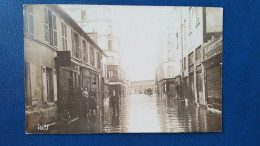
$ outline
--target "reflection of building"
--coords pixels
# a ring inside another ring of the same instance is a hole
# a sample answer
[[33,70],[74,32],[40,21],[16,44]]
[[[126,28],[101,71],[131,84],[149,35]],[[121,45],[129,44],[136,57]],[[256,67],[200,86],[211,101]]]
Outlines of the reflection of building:
[[59,118],[65,118],[71,115],[68,108],[72,106],[75,96],[71,96],[74,89],[78,91],[81,88],[87,87],[89,91],[92,87],[96,91],[98,104],[101,97],[101,77],[106,75],[106,72],[101,60],[105,60],[106,55],[102,50],[77,24],[65,11],[58,6],[54,5],[24,5],[24,38],[25,60],[25,78],[26,108],[26,116],[27,128],[31,128],[38,124],[48,123],[59,116]]
[[131,81],[130,84],[130,89],[129,89],[131,93],[131,94],[135,94],[144,93],[145,90],[148,89],[152,89],[152,93],[154,93],[155,87],[155,85],[154,80],[145,80],[143,81]]
[[121,62],[120,47],[120,43],[118,37],[116,14],[112,8],[107,6],[83,6],[77,5],[71,6],[65,6],[65,5],[61,7],[63,7],[67,13],[75,19],[75,20],[91,37],[104,51],[108,55],[107,62],[107,72],[109,79],[109,86],[110,92],[114,87],[118,92],[118,93],[125,97],[126,94],[127,82],[125,70],[123,63]]
[[180,45],[181,53],[181,75],[185,92],[185,96],[190,102],[197,103],[203,105],[212,106],[217,109],[221,110],[221,101],[222,77],[221,73],[222,69],[222,31],[223,13],[222,9],[214,8],[183,7],[185,8],[180,8],[176,11],[177,17],[178,15],[181,20],[176,23],[177,27],[176,32],[179,35],[176,35],[178,41],[176,42],[179,47]]

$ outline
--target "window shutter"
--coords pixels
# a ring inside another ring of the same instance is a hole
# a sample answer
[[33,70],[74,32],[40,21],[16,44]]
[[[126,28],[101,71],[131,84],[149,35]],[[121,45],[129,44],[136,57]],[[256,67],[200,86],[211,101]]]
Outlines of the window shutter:
[[78,51],[78,58],[81,59],[82,59],[81,54],[82,54],[81,41],[81,37],[79,35],[78,40],[78,46],[79,44]]
[[49,31],[50,41],[50,45],[53,45],[53,26],[52,13],[49,9],[48,11],[48,15],[49,25]]
[[57,75],[56,69],[53,69],[53,79],[54,93],[54,102],[57,101],[57,77],[56,73]]
[[71,35],[72,47],[72,55],[75,56],[75,44],[74,39],[75,41],[74,37],[74,33],[72,29],[71,31]]
[[24,11],[24,18],[23,16],[24,20],[24,32],[28,33],[28,16],[27,18],[28,12],[27,13],[28,9],[28,5],[25,5],[24,8],[23,13]]
[[34,25],[33,10],[33,6],[32,5],[28,5],[28,33],[33,35],[34,33]]
[[45,31],[45,41],[49,42],[49,27],[48,23],[49,25],[48,18],[48,12],[47,8],[44,8],[44,25],[45,29],[44,27]]
[[56,17],[57,16],[53,15],[53,31],[54,37],[53,35],[54,39],[53,38],[54,42],[54,46],[58,47],[57,46],[57,32],[56,21]]

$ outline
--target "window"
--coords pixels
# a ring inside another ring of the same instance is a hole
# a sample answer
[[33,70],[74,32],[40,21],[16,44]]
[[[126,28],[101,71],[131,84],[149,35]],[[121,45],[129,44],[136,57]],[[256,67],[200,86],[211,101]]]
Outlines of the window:
[[184,20],[184,40],[186,40],[186,20]]
[[81,20],[86,20],[86,10],[81,10]]
[[54,46],[58,47],[57,46],[57,32],[56,21],[56,17],[57,16],[53,15],[53,32],[54,42]]
[[184,70],[186,70],[186,57],[184,57]]
[[198,47],[196,50],[196,61],[201,58],[201,47]]
[[108,71],[108,77],[111,78],[113,77],[114,73],[113,71]]
[[63,50],[66,51],[67,49],[67,28],[65,24],[63,23],[61,23],[62,29],[62,42]]
[[173,55],[173,50],[168,50],[168,61],[173,61],[174,56]]
[[101,69],[101,64],[100,53],[96,52],[96,56],[97,64],[97,68]]
[[112,40],[108,40],[108,50],[110,51],[114,50],[112,48]]
[[24,31],[31,35],[35,34],[34,33],[34,20],[33,9],[33,5],[25,5],[24,8]]
[[111,65],[113,64],[113,58],[114,57],[110,56],[108,58],[108,64]]
[[51,11],[46,8],[44,8],[44,19],[45,35],[45,41],[49,42],[50,44],[51,45],[57,47],[57,32],[56,21],[56,17]]
[[173,71],[173,66],[168,66],[167,71],[168,77],[173,77],[173,73],[174,69]]
[[108,35],[111,35],[112,31],[112,25],[108,25],[108,29],[107,27],[108,31],[107,29]]
[[99,54],[100,53],[96,52],[96,61],[97,69],[99,66]]
[[95,66],[95,58],[94,49],[95,48],[91,47],[91,65],[94,66]]
[[80,48],[79,35],[71,30],[72,40],[72,53],[74,57],[79,58],[80,58]]
[[177,41],[176,39],[177,43],[176,41],[177,45],[177,51],[179,46],[178,45],[178,40],[179,42],[178,37],[178,32],[176,33],[176,37]]
[[191,35],[192,31],[192,15],[193,11],[191,7],[189,9],[189,32]]
[[189,54],[188,57],[188,61],[189,65],[192,65],[194,63],[193,58],[194,60],[194,56],[193,52]]
[[200,23],[200,19],[199,15],[200,13],[199,12],[199,8],[196,7],[195,9],[196,13],[196,25],[197,27]]
[[87,63],[88,63],[88,43],[87,45],[85,40],[83,40],[83,61]]

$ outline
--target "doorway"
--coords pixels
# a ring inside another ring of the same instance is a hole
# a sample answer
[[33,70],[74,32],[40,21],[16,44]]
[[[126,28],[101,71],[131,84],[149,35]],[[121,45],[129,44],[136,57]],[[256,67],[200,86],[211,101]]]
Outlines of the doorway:
[[46,73],[47,87],[47,101],[50,102],[54,102],[54,88],[53,77],[53,73],[51,68],[46,68]]

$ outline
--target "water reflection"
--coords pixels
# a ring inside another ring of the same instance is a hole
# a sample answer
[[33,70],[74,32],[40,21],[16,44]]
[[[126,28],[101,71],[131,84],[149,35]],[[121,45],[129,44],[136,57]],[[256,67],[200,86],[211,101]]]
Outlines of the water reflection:
[[65,132],[76,133],[114,133],[141,132],[145,133],[150,132],[210,132],[221,131],[222,127],[222,115],[220,114],[210,112],[206,109],[202,107],[195,106],[194,104],[188,104],[184,102],[179,102],[174,98],[162,97],[158,97],[155,95],[150,96],[141,94],[137,94],[121,98],[119,109],[118,113],[113,113],[112,109],[109,105],[109,100],[107,97],[104,101],[104,106],[98,108],[98,111],[94,114],[89,114],[81,116],[77,122],[73,125]]

